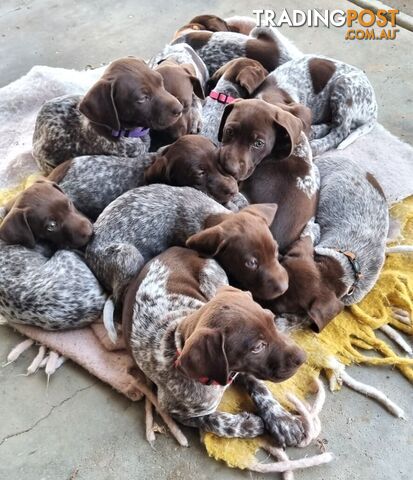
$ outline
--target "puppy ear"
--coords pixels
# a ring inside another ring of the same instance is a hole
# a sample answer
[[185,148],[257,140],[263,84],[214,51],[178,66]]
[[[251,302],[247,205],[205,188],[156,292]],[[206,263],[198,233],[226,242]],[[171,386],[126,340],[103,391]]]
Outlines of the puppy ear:
[[287,111],[277,106],[273,106],[274,112],[274,127],[278,132],[276,141],[272,153],[275,158],[285,158],[291,155],[299,139],[300,135],[303,130],[303,124],[300,119]]
[[0,226],[0,238],[8,244],[19,244],[33,249],[35,245],[35,239],[27,219],[27,211],[28,210],[16,207],[11,209],[4,219]]
[[85,115],[88,119],[97,124],[116,130],[120,130],[120,124],[116,107],[113,96],[114,90],[114,82],[110,82],[105,80],[99,80],[86,94],[79,105],[80,112]]
[[202,100],[206,99],[205,98],[205,94],[203,88],[199,79],[195,76],[190,76],[190,80],[193,86],[193,90],[195,95]]
[[193,379],[204,379],[214,380],[221,385],[226,385],[228,380],[229,372],[228,362],[225,351],[225,345],[224,336],[219,330],[207,328],[199,328],[188,338],[180,355],[177,362],[177,366],[184,374]]
[[329,291],[322,296],[317,296],[311,305],[307,313],[312,321],[314,322],[314,327],[317,332],[321,332],[322,329],[335,317],[343,310],[344,306],[343,302],[337,298],[333,292]]
[[263,67],[253,66],[247,66],[240,71],[236,77],[235,81],[242,87],[246,89],[249,95],[251,95],[265,79],[268,73]]
[[193,235],[187,239],[186,243],[186,247],[193,249],[205,255],[213,257],[216,256],[225,245],[226,243],[226,239],[225,234],[223,228],[219,225],[217,225],[206,229]]
[[302,128],[308,137],[310,132],[312,123],[312,114],[311,110],[307,107],[301,104],[296,103],[298,104],[283,105],[283,109],[290,113],[300,120],[301,120],[302,124]]
[[232,111],[236,102],[235,102],[228,104],[225,108],[221,118],[218,134],[218,141],[220,142],[222,141],[223,133],[224,128],[228,117]]
[[167,167],[168,163],[166,157],[158,154],[155,159],[151,166],[146,169],[144,173],[144,179],[146,184],[159,183],[164,183],[167,181],[169,181]]
[[266,222],[269,227],[273,223],[275,215],[278,209],[278,205],[274,203],[269,203],[265,204],[253,204],[248,206],[240,211],[245,211],[263,218]]

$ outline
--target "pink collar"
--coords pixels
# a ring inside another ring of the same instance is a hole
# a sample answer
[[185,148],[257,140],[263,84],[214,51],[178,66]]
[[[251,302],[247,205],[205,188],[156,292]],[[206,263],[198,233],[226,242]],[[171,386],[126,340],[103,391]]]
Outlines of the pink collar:
[[209,97],[215,100],[216,100],[220,103],[225,104],[229,104],[237,100],[235,97],[232,97],[223,93],[218,92],[214,90],[212,90],[209,95]]

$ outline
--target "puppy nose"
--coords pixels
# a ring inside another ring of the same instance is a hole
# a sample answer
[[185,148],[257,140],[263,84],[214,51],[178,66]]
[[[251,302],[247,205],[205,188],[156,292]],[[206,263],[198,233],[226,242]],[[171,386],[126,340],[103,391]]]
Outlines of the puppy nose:
[[306,352],[297,346],[293,346],[290,351],[286,361],[288,368],[295,369],[299,367],[306,361],[307,357],[307,356]]

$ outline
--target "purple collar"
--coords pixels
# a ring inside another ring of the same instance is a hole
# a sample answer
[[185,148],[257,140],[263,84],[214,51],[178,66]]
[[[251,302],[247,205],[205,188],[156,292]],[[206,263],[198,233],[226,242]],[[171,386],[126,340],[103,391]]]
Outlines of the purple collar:
[[149,132],[149,128],[148,128],[139,127],[132,130],[125,129],[117,130],[112,130],[112,136],[117,137],[115,138],[126,137],[139,138],[144,136],[148,134]]

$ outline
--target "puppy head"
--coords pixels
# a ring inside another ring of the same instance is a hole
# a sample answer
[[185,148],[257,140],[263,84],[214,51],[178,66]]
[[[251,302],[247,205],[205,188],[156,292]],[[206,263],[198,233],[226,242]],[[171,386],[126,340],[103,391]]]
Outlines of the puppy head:
[[186,24],[176,31],[174,35],[173,40],[175,40],[181,36],[194,31],[208,31],[212,32],[227,31],[231,31],[230,27],[227,24],[223,19],[214,15],[201,15],[195,17]]
[[207,194],[221,203],[227,203],[238,191],[237,181],[232,177],[224,174],[220,171],[218,162],[219,156],[217,147],[208,138],[198,135],[185,135],[172,144],[162,150],[156,157],[154,162],[145,172],[145,179],[147,183],[164,183],[176,186],[190,186]]
[[193,114],[192,109],[197,107],[197,103],[194,100],[194,95],[201,99],[205,99],[202,84],[196,76],[195,68],[189,64],[178,64],[172,61],[168,60],[161,63],[155,70],[161,74],[164,83],[165,89],[179,101],[183,108],[181,117],[169,127],[162,131],[173,140],[175,140],[183,135],[192,133],[192,118]]
[[182,106],[177,99],[164,89],[162,75],[150,69],[142,59],[127,57],[112,62],[105,71],[102,77],[86,94],[79,105],[79,109],[91,122],[109,129],[118,130],[122,128],[131,129],[139,127],[151,128],[160,130],[166,128],[178,120],[182,114]]
[[251,95],[262,83],[268,74],[267,70],[263,67],[261,63],[255,60],[247,58],[238,58],[228,62],[220,68],[213,74],[208,82],[209,89],[213,89],[221,78],[238,85],[245,89],[247,95]]
[[222,143],[220,155],[220,162],[223,169],[239,181],[247,179],[262,160],[269,155],[275,158],[284,158],[289,156],[293,150],[303,129],[302,122],[295,116],[279,107],[269,104],[263,100],[252,99],[243,100],[229,104],[225,109],[221,121],[218,138]]
[[226,385],[231,372],[240,372],[253,374],[256,378],[277,382],[285,380],[293,375],[305,359],[305,353],[287,337],[279,332],[275,326],[273,313],[264,309],[252,299],[251,294],[231,287],[222,287],[217,291],[217,295],[192,316],[191,323],[195,323],[195,328],[191,328],[187,334],[182,352],[177,363],[178,368],[190,378],[197,379],[207,378],[222,385]]
[[310,237],[306,236],[294,242],[282,259],[281,264],[287,270],[289,278],[289,287],[283,295],[269,303],[268,307],[273,311],[279,314],[286,313],[309,317],[315,330],[320,333],[324,326],[344,309],[344,303],[339,299],[341,295],[337,295],[338,290],[344,294],[344,286],[339,279],[343,276],[343,272],[337,261],[324,256],[314,255],[313,245]]
[[269,227],[272,223],[277,209],[277,204],[258,204],[249,206],[236,213],[208,218],[209,224],[213,223],[214,225],[192,236],[187,240],[186,245],[206,255],[214,257],[222,266],[232,281],[244,289],[251,291],[254,297],[261,300],[269,300],[277,297],[286,291],[288,286],[288,274],[278,261],[278,244],[272,237]]
[[33,249],[37,240],[46,241],[59,248],[80,248],[86,245],[92,236],[92,225],[90,221],[76,210],[72,203],[56,184],[47,180],[39,180],[19,195],[8,208],[8,213],[0,226],[0,238],[8,244],[19,244]]

